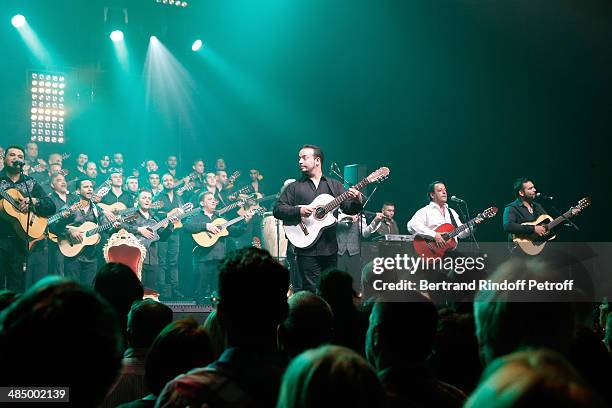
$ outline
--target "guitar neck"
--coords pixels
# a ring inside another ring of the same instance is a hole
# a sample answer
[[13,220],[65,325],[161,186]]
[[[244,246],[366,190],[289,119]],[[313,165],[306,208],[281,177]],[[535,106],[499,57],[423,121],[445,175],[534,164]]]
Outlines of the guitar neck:
[[245,218],[244,216],[240,216],[240,217],[235,218],[225,223],[220,226],[220,229],[225,229],[231,226],[232,225],[237,223],[241,221]]
[[85,235],[87,236],[91,236],[101,232],[103,232],[110,229],[114,226],[114,223],[105,223],[86,232]]
[[19,208],[19,206],[14,200],[4,189],[0,189],[0,195],[14,207],[17,208]]
[[447,233],[448,238],[453,238],[468,229],[470,229],[475,225],[476,221],[480,215],[479,213],[479,215],[458,227],[454,230],[451,232]]
[[[332,201],[323,207],[326,214],[334,210],[338,207],[345,201],[349,198],[349,194],[348,190],[347,190]],[[352,188],[360,190],[370,183],[367,178],[363,178],[359,183],[355,184]]]
[[554,228],[567,219],[573,216],[572,211],[572,209],[569,209],[569,210],[553,220],[546,225],[547,229],[550,230]]
[[219,215],[224,214],[229,211],[240,206],[242,204],[244,204],[240,201],[237,201],[221,209],[218,213]]

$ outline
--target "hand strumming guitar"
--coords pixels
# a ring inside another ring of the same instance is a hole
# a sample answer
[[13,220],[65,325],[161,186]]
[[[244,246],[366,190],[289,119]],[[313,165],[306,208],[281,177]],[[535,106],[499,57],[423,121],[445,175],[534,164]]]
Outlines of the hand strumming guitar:
[[538,235],[539,236],[543,236],[547,234],[548,232],[547,228],[543,226],[537,225],[534,228],[534,233]]
[[150,230],[146,227],[138,227],[137,230],[142,236],[148,239],[153,239],[155,238],[155,234]]
[[436,244],[438,247],[442,247],[445,246],[446,242],[440,233],[436,233],[435,237],[434,237]]
[[206,226],[206,230],[212,233],[212,234],[216,234],[220,232],[221,230],[215,225],[211,223],[207,223]]

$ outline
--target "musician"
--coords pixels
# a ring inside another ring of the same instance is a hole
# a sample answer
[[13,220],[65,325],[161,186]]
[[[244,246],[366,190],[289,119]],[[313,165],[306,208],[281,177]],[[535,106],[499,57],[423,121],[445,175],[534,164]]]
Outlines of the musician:
[[[123,182],[123,175],[115,170],[110,177],[111,184],[111,188],[109,192],[101,199],[100,203],[108,205],[114,204],[118,202],[122,203],[127,207],[125,208],[130,208],[134,206],[134,203],[130,194],[122,190]],[[106,216],[112,221],[114,221],[114,216],[111,212],[106,212]]]
[[148,180],[149,188],[154,195],[158,194],[159,193],[163,190],[163,186],[162,186],[159,173],[155,172],[152,172],[148,174]]
[[[209,299],[213,292],[217,291],[218,281],[218,273],[217,268],[219,263],[225,256],[229,249],[229,242],[226,237],[221,237],[215,244],[207,248],[197,245],[194,240],[193,254],[194,290],[194,296],[197,302],[205,302]],[[206,231],[212,234],[220,233],[219,228],[212,223],[217,217],[215,212],[218,202],[213,193],[206,191],[199,195],[199,204],[202,210],[184,220],[184,228],[189,234],[194,234]],[[239,223],[229,228],[230,234],[239,233],[243,227],[244,223]],[[248,214],[245,220],[249,219]]]
[[182,179],[178,176],[177,170],[178,166],[178,160],[176,155],[168,155],[165,162],[166,165],[166,169],[165,173],[172,175],[174,179],[174,187],[178,187],[182,183]]
[[[179,287],[178,261],[179,257],[180,234],[178,230],[173,230],[166,239],[158,241],[158,258],[159,262],[158,289],[162,295],[167,298],[178,299],[184,298],[184,295],[180,292]],[[174,187],[174,176],[168,173],[163,175],[162,180],[163,190],[153,198],[154,202],[160,201],[164,206],[158,211],[159,217],[166,217],[168,213],[184,204],[182,197],[177,194]]]
[[[67,183],[63,174],[59,173],[55,173],[51,175],[51,186],[52,192],[48,195],[55,205],[57,212],[61,210],[60,209],[68,207],[72,203],[73,199],[70,199],[67,189]],[[60,251],[57,243],[49,240],[48,244],[49,274],[63,276],[64,274],[64,256]],[[54,166],[55,164],[49,166]]]
[[138,198],[139,186],[139,182],[138,177],[133,176],[129,176],[126,180],[126,187],[125,191],[129,196],[132,202],[132,203],[136,203]]
[[26,174],[30,175],[34,174],[38,172],[45,172],[47,164],[44,160],[39,158],[39,150],[37,144],[33,142],[31,142],[26,145],[25,165],[23,170]]
[[99,175],[105,178],[107,178],[109,174],[109,172],[111,160],[109,155],[104,155],[99,159],[98,163],[98,167]]
[[[441,234],[435,231],[436,228],[445,223],[451,224],[457,227],[463,225],[456,211],[449,207],[447,203],[448,199],[446,187],[444,183],[440,181],[435,181],[429,185],[428,192],[428,197],[430,201],[428,205],[418,210],[408,222],[407,225],[409,233],[418,235],[435,240],[436,244],[441,247],[445,245],[445,241]],[[459,238],[467,238],[470,234],[470,230],[466,229],[457,236]],[[477,224],[482,221],[476,220]]]
[[[30,209],[39,216],[47,217],[55,213],[55,207],[52,201],[48,198],[39,184],[32,178],[22,174],[21,170],[25,162],[25,153],[22,147],[15,146],[9,146],[6,150],[3,162],[4,167],[0,172],[0,188],[4,191],[15,189],[24,197],[16,202],[20,211],[25,213]],[[22,237],[15,228],[21,228],[17,222],[7,221],[5,217],[0,217],[0,289],[7,289],[19,293],[25,290],[25,277],[23,271],[23,266],[26,255],[26,243]],[[4,199],[0,205],[4,207],[11,204]]]
[[85,168],[85,174],[88,179],[92,180],[93,184],[94,184],[94,188],[98,186],[103,180],[101,180],[98,176],[98,171],[96,163],[92,161],[90,161],[86,163]]
[[513,202],[506,205],[503,216],[503,230],[509,234],[509,238],[511,241],[511,234],[519,234],[530,235],[536,233],[539,237],[548,233],[546,227],[542,226],[521,225],[521,223],[534,221],[541,215],[546,214],[545,210],[538,202],[534,201],[536,197],[537,191],[532,180],[528,178],[518,178],[514,183],[514,191],[516,198]]
[[75,172],[74,176],[77,177],[82,177],[86,174],[85,171],[85,166],[89,159],[88,155],[84,153],[80,153],[77,158]]
[[[319,194],[328,194],[337,197],[346,191],[341,183],[323,175],[322,168],[324,157],[323,153],[319,147],[314,145],[304,145],[299,152],[299,166],[303,175],[301,179],[288,185],[279,198],[273,212],[275,217],[290,225],[295,225],[301,222],[302,217],[308,217],[314,212],[314,207],[309,205]],[[316,243],[309,248],[295,248],[300,278],[302,287],[294,287],[294,291],[305,290],[315,291],[320,274],[323,270],[337,266],[337,258],[338,246],[336,236],[336,225],[329,228],[324,229]],[[352,188],[348,190],[350,199],[343,202],[341,208],[344,213],[351,215],[357,214],[362,209],[360,192]]]
[[31,175],[41,186],[47,195],[49,195],[53,191],[51,187],[52,175],[58,173],[64,175],[64,171],[61,167],[61,162],[59,163],[52,162],[48,164],[48,171],[44,172],[37,172]]
[[375,240],[379,237],[389,234],[399,234],[399,229],[395,220],[393,219],[395,211],[395,204],[390,202],[384,202],[381,212],[377,213],[373,220],[368,226],[368,235],[363,237],[369,237],[374,240]]
[[215,166],[215,170],[218,171],[226,171],[227,169],[226,163],[225,162],[223,158],[218,158],[216,161]]
[[[86,178],[82,178],[76,184],[78,197],[82,203],[82,207],[70,215],[66,218],[62,219],[50,227],[51,232],[55,233],[59,239],[67,239],[74,243],[82,242],[83,238],[83,233],[66,227],[71,226],[77,227],[87,221],[93,222],[99,226],[107,222],[107,218],[101,208],[95,204],[92,200],[94,189],[92,181]],[[92,285],[96,273],[98,269],[98,259],[97,254],[98,248],[102,243],[102,241],[95,245],[89,245],[84,247],[80,254],[74,257],[64,257],[64,275],[81,283],[88,286]],[[66,209],[66,206],[60,210]]]
[[[143,264],[142,273],[142,280],[144,287],[157,290],[157,284],[159,264],[158,255],[158,243],[149,241],[155,237],[154,233],[148,228],[160,221],[150,210],[152,199],[152,194],[150,190],[143,188],[138,195],[138,218],[124,226],[127,231],[135,235],[147,249],[147,253]],[[157,231],[161,238],[164,234],[165,227]],[[168,232],[171,232],[172,227],[170,225]]]
[[111,167],[117,172],[124,174],[124,157],[122,153],[121,152],[117,152],[113,154],[113,162]]
[[194,183],[194,187],[192,190],[194,204],[199,204],[197,203],[199,195],[203,190],[206,184],[205,167],[205,161],[199,158],[194,161],[192,167],[192,172],[188,178],[187,176],[184,180],[185,183],[190,182]]
[[263,196],[264,194],[261,188],[261,181],[263,177],[257,169],[250,169],[249,173],[250,183],[252,188],[254,192],[259,194],[259,195]]
[[205,187],[205,191],[212,193],[217,201],[223,206],[227,205],[225,200],[220,193],[219,189],[217,187],[217,181],[215,173],[210,172],[206,174],[205,182],[206,181]]
[[157,173],[159,169],[158,165],[155,160],[150,159],[145,162],[145,167],[148,174],[153,173]]

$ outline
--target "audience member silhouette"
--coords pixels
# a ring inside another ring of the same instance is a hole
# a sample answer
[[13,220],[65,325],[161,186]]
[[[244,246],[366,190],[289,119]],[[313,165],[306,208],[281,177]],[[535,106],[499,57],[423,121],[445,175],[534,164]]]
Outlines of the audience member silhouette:
[[104,406],[112,407],[143,397],[150,392],[145,385],[145,358],[151,345],[157,336],[166,326],[172,322],[173,316],[172,310],[162,303],[149,299],[134,302],[128,315],[127,332],[127,339],[128,347],[124,354],[122,367],[120,375],[104,402]]
[[75,282],[55,277],[41,279],[0,315],[0,383],[4,386],[24,387],[29,386],[69,387],[69,403],[61,403],[61,406],[88,407],[98,407],[117,376],[121,365],[122,340],[117,317],[111,306],[97,294]]
[[340,346],[326,345],[318,348],[306,351],[296,357],[291,363],[284,374],[280,394],[276,408],[334,408],[341,407],[362,408],[385,407],[385,392],[372,367],[359,355],[350,349]]
[[276,341],[277,326],[286,318],[288,309],[286,296],[289,284],[289,272],[266,251],[250,247],[241,249],[229,254],[219,267],[219,302],[217,311],[220,324],[227,334],[228,346],[219,359],[207,367],[194,370],[169,382],[158,398],[156,407],[201,406],[207,404],[212,407],[273,407],[277,400],[281,377],[286,364],[286,357],[278,351]]
[[318,295],[322,297],[331,307],[333,314],[333,326],[334,334],[333,343],[350,348],[360,354],[364,355],[365,337],[368,325],[367,316],[358,309],[354,302],[354,295],[351,275],[343,271],[335,269],[331,269],[322,273],[318,288]]
[[142,284],[134,272],[126,265],[119,263],[107,263],[100,268],[94,279],[94,290],[109,302],[114,308],[118,316],[123,335],[127,337],[127,317],[133,303],[138,300],[142,300],[144,293],[144,289]]
[[384,386],[391,407],[414,406],[449,407],[461,407],[465,399],[465,394],[453,386],[438,380],[429,369],[426,364],[432,352],[437,330],[438,314],[435,305],[420,292],[406,292],[403,302],[379,302],[374,305],[370,317],[370,323],[367,334],[366,352],[368,360],[375,368]]
[[225,349],[227,345],[227,338],[226,334],[224,330],[220,325],[216,310],[212,310],[212,311],[207,317],[203,325],[210,340],[213,352],[213,360],[218,359]]
[[465,408],[552,407],[578,408],[585,407],[604,407],[603,402],[585,382],[571,365],[559,354],[550,350],[540,349],[519,351],[499,358],[490,363],[483,374],[482,379],[478,387],[466,402]]
[[157,397],[167,383],[179,375],[198,367],[204,367],[213,361],[211,344],[204,328],[200,326],[194,319],[190,318],[172,322],[159,334],[153,343],[146,358],[145,369],[145,381],[150,394],[138,400],[119,406],[123,408],[145,408],[154,406]]
[[0,290],[0,312],[9,306],[16,300],[17,300],[19,296],[20,295],[15,292],[7,290]]
[[320,297],[308,291],[302,291],[295,294],[288,299],[289,311],[288,315],[284,322],[278,327],[278,341],[280,349],[286,352],[290,358],[292,358],[304,351],[331,342],[333,334],[333,316],[330,306]]

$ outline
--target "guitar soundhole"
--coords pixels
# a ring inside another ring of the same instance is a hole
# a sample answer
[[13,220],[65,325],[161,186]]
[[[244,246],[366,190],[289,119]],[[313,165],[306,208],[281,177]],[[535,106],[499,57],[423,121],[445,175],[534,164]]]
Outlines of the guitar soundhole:
[[322,207],[318,207],[315,211],[315,218],[319,220],[320,220],[324,218],[326,214],[324,208]]

